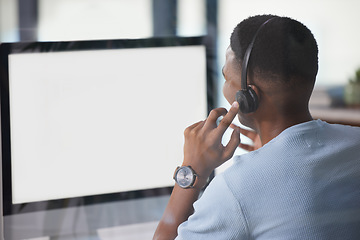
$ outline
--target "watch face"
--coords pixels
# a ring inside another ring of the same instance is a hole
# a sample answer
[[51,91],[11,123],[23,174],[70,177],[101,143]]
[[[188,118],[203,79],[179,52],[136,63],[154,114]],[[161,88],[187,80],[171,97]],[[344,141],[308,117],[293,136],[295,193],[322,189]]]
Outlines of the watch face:
[[188,167],[184,166],[180,168],[179,168],[176,174],[175,179],[179,186],[183,188],[191,187],[195,180],[195,177],[193,171]]

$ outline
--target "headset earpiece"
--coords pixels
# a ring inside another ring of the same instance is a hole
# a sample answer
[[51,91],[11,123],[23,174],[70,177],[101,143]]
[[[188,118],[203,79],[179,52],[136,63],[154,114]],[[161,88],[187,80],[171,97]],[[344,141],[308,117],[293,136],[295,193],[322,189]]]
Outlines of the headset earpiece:
[[239,104],[239,108],[242,113],[250,113],[256,111],[259,105],[259,101],[258,97],[255,92],[251,87],[247,86],[247,73],[250,56],[254,43],[259,32],[264,26],[266,24],[270,21],[277,17],[274,17],[267,20],[259,27],[245,52],[243,61],[242,65],[241,80],[241,87],[243,88],[236,93],[236,99]]
[[258,97],[255,91],[250,87],[246,88],[248,89],[243,89],[238,91],[236,94],[236,99],[239,104],[239,110],[243,113],[247,114],[248,113],[255,112],[257,109],[259,105]]

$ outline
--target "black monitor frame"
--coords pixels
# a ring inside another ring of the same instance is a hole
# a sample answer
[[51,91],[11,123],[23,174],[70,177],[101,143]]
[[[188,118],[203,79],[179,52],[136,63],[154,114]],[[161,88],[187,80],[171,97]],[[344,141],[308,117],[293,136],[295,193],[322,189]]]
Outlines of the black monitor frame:
[[141,198],[171,194],[172,186],[161,188],[106,194],[63,199],[17,204],[12,204],[12,187],[11,164],[10,114],[9,95],[9,81],[8,58],[9,54],[18,53],[43,52],[58,52],[76,50],[97,50],[148,47],[205,45],[207,58],[207,93],[208,113],[214,106],[216,93],[214,91],[216,71],[213,64],[214,60],[214,50],[209,48],[207,44],[208,41],[206,37],[169,37],[165,38],[134,39],[106,40],[78,41],[46,42],[34,42],[4,43],[0,45],[0,84],[1,102],[1,136],[2,158],[3,205],[3,212],[4,216],[22,213],[64,208],[115,201]]

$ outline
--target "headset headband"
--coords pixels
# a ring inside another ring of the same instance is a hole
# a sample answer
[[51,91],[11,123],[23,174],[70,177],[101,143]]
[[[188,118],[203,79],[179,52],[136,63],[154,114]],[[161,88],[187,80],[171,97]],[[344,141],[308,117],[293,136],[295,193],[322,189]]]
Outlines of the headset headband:
[[254,43],[259,32],[267,23],[276,18],[277,17],[273,17],[267,20],[259,27],[254,36],[245,53],[242,65],[241,82],[241,86],[242,90],[244,90],[248,89],[247,82],[247,72],[248,64],[250,56]]

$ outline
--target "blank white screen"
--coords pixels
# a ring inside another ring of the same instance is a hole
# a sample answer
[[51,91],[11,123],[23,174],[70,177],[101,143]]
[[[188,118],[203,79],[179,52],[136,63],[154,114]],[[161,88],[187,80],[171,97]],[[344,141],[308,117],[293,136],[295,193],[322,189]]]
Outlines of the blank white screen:
[[172,175],[175,167],[181,163],[183,156],[183,131],[189,125],[206,117],[207,112],[206,89],[206,59],[204,46],[171,47],[65,52],[13,54],[9,55],[12,173],[13,204],[118,192],[161,187],[173,185]]

